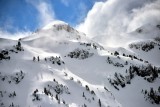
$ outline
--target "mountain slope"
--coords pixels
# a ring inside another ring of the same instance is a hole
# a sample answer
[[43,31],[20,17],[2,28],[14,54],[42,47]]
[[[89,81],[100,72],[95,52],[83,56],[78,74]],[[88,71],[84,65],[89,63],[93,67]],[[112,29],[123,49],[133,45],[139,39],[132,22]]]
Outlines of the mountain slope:
[[[61,106],[63,107],[67,106],[72,107],[118,107],[143,107],[141,106],[150,107],[158,107],[158,104],[151,104],[149,100],[145,101],[143,93],[141,93],[142,89],[146,89],[149,90],[151,86],[155,89],[158,89],[160,80],[159,77],[160,74],[158,73],[158,77],[156,76],[152,82],[149,82],[142,77],[142,73],[139,75],[133,70],[130,71],[134,78],[129,78],[130,84],[127,83],[127,76],[131,74],[125,70],[127,69],[129,71],[130,67],[135,68],[134,66],[138,67],[141,66],[148,68],[151,67],[147,64],[151,62],[152,66],[154,65],[159,66],[159,61],[155,64],[153,59],[149,60],[143,56],[144,52],[142,51],[138,52],[138,51],[132,49],[128,50],[121,48],[117,49],[111,48],[104,49],[102,46],[86,37],[85,34],[79,32],[71,27],[67,24],[63,22],[55,22],[48,25],[34,33],[30,36],[23,38],[17,41],[1,39],[0,46],[1,51],[2,55],[0,55],[2,58],[0,61],[0,82],[1,86],[0,91],[0,105],[3,107],[9,106],[14,107],[22,106],[23,107],[53,107],[53,106],[57,107]],[[154,73],[150,72],[146,78],[152,77]],[[115,81],[117,81],[117,76],[120,81],[115,86]],[[157,66],[155,71],[156,73],[160,70]],[[159,50],[152,49],[158,52]],[[139,69],[142,71],[142,68],[136,68]],[[144,58],[144,61],[140,60]],[[145,60],[149,62],[145,63]],[[4,52],[9,52],[5,54]],[[153,54],[155,52],[150,52]]]

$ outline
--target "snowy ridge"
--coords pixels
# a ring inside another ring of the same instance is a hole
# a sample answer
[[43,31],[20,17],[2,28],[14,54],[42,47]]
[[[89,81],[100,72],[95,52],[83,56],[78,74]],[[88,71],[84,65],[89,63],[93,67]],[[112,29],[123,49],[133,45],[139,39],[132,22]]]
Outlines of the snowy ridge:
[[[121,47],[117,48],[104,48],[102,46],[86,37],[85,34],[81,33],[74,29],[64,22],[58,21],[50,24],[30,36],[21,39],[17,41],[1,39],[0,46],[0,85],[1,83],[0,92],[0,106],[3,107],[70,107],[159,107],[157,99],[160,80],[160,66],[159,51],[156,47],[147,52],[141,50],[137,50],[133,48],[127,49]],[[144,93],[150,93],[151,86],[156,93],[148,94]],[[8,44],[9,41],[12,44]]]

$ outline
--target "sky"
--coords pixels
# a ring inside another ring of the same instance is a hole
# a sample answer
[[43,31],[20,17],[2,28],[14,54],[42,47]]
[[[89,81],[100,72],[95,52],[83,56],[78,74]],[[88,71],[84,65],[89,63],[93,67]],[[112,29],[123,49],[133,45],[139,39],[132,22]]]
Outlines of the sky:
[[[108,46],[119,46],[127,42],[132,40],[147,39],[159,36],[160,32],[153,29],[157,24],[160,24],[160,0],[0,0],[0,37],[23,37],[28,35],[32,32],[44,26],[53,21],[58,20],[64,21],[73,27],[80,31],[85,33],[89,37],[102,44]],[[135,30],[141,27],[145,27],[147,33],[140,35],[136,36],[131,32],[137,31]]]
[[78,24],[83,21],[86,16],[88,12],[92,7],[96,1],[97,0],[0,0],[0,26],[1,30],[3,30],[14,33],[16,32],[23,31],[33,31],[42,26],[43,26],[48,23],[55,19],[64,21],[68,23],[72,26],[74,26]]

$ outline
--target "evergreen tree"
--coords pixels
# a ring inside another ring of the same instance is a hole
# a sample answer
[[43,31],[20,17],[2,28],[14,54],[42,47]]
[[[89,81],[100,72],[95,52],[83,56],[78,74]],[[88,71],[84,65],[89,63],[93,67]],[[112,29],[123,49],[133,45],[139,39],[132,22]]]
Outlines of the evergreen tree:
[[92,89],[91,94],[95,95],[95,93]]
[[84,107],[87,107],[86,103],[85,105],[84,103]]
[[158,89],[158,90],[160,94],[160,85]]
[[84,92],[83,93],[83,97],[85,97]]
[[48,94],[48,92],[46,88],[44,88],[44,92],[47,96]]
[[15,90],[13,93],[13,96],[16,96]]
[[126,60],[125,65],[128,65],[128,62]]
[[99,102],[98,100],[99,104],[100,107],[101,107],[101,102],[99,98]]
[[56,94],[56,97],[55,97],[58,102],[58,94]]
[[150,97],[153,98],[154,98],[154,93],[155,95],[153,88],[151,88],[150,91]]
[[90,90],[87,84],[86,86],[86,90],[89,91]]
[[18,41],[18,45],[16,46],[21,47],[21,43],[22,42]]
[[116,50],[114,54],[115,56],[119,55],[119,54]]
[[39,55],[37,58],[39,62],[40,60]]
[[35,59],[37,58],[33,57],[33,61],[37,60]]

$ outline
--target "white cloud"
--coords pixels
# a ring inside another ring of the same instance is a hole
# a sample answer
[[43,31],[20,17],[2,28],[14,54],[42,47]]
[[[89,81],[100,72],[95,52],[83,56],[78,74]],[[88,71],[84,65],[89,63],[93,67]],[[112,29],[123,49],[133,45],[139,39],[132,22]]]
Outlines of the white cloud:
[[11,30],[12,29],[16,30],[15,26],[14,28],[13,25],[14,22],[12,18],[8,17],[3,23],[3,29],[1,27],[1,30]]
[[76,21],[77,22],[79,23],[80,21],[81,23],[82,19],[83,21],[86,16],[88,10],[87,9],[87,5],[82,2],[80,2],[77,8],[77,15],[78,17]]
[[70,0],[61,0],[61,1],[65,6],[69,6],[69,4]]
[[39,16],[37,17],[39,21],[39,25],[42,26],[43,26],[55,20],[55,14],[53,9],[51,5],[46,2],[41,0],[37,1],[31,0],[26,0],[26,1],[34,6],[37,10],[39,12]]
[[38,10],[40,14],[40,22],[41,20],[43,25],[47,24],[55,19],[55,15],[53,11],[52,10],[50,5],[44,2],[43,2],[39,3],[39,5],[37,7]]
[[[39,16],[37,17],[39,21],[39,27],[41,27],[55,20],[55,15],[53,10],[49,4],[46,4],[48,3],[40,0],[36,1],[32,0],[26,0],[26,1],[34,6],[37,10],[39,12]],[[1,27],[0,30],[0,38],[4,38],[16,40],[20,38],[21,38],[31,35],[31,32],[27,30],[27,27],[25,31],[19,31],[18,29],[14,28],[13,21],[14,20],[9,19],[5,22],[4,26],[5,25],[3,29]],[[7,32],[6,29],[15,29],[16,32],[14,33]]]
[[110,46],[119,46],[125,43],[131,39],[131,38],[126,36],[126,33],[133,31],[139,27],[149,24],[159,24],[160,22],[160,0],[107,0],[109,1],[101,2],[96,2],[92,9],[89,12],[84,22],[77,26],[77,29],[81,31],[86,33],[89,37],[93,38],[99,42],[100,42],[105,45]]
[[[25,27],[25,31],[22,31],[24,32],[17,30],[19,29],[15,27],[14,24],[14,20],[13,19],[8,17],[4,23],[4,25],[1,29],[0,27],[0,38],[4,38],[8,39],[19,40],[17,39],[22,38],[31,34],[31,32],[27,30],[27,27]],[[10,31],[12,32],[7,32]],[[10,33],[13,32],[15,33]]]
[[21,38],[31,35],[31,32],[28,31],[24,32],[11,33],[1,30],[0,31],[0,38],[4,38],[8,39],[19,40],[17,39]]

